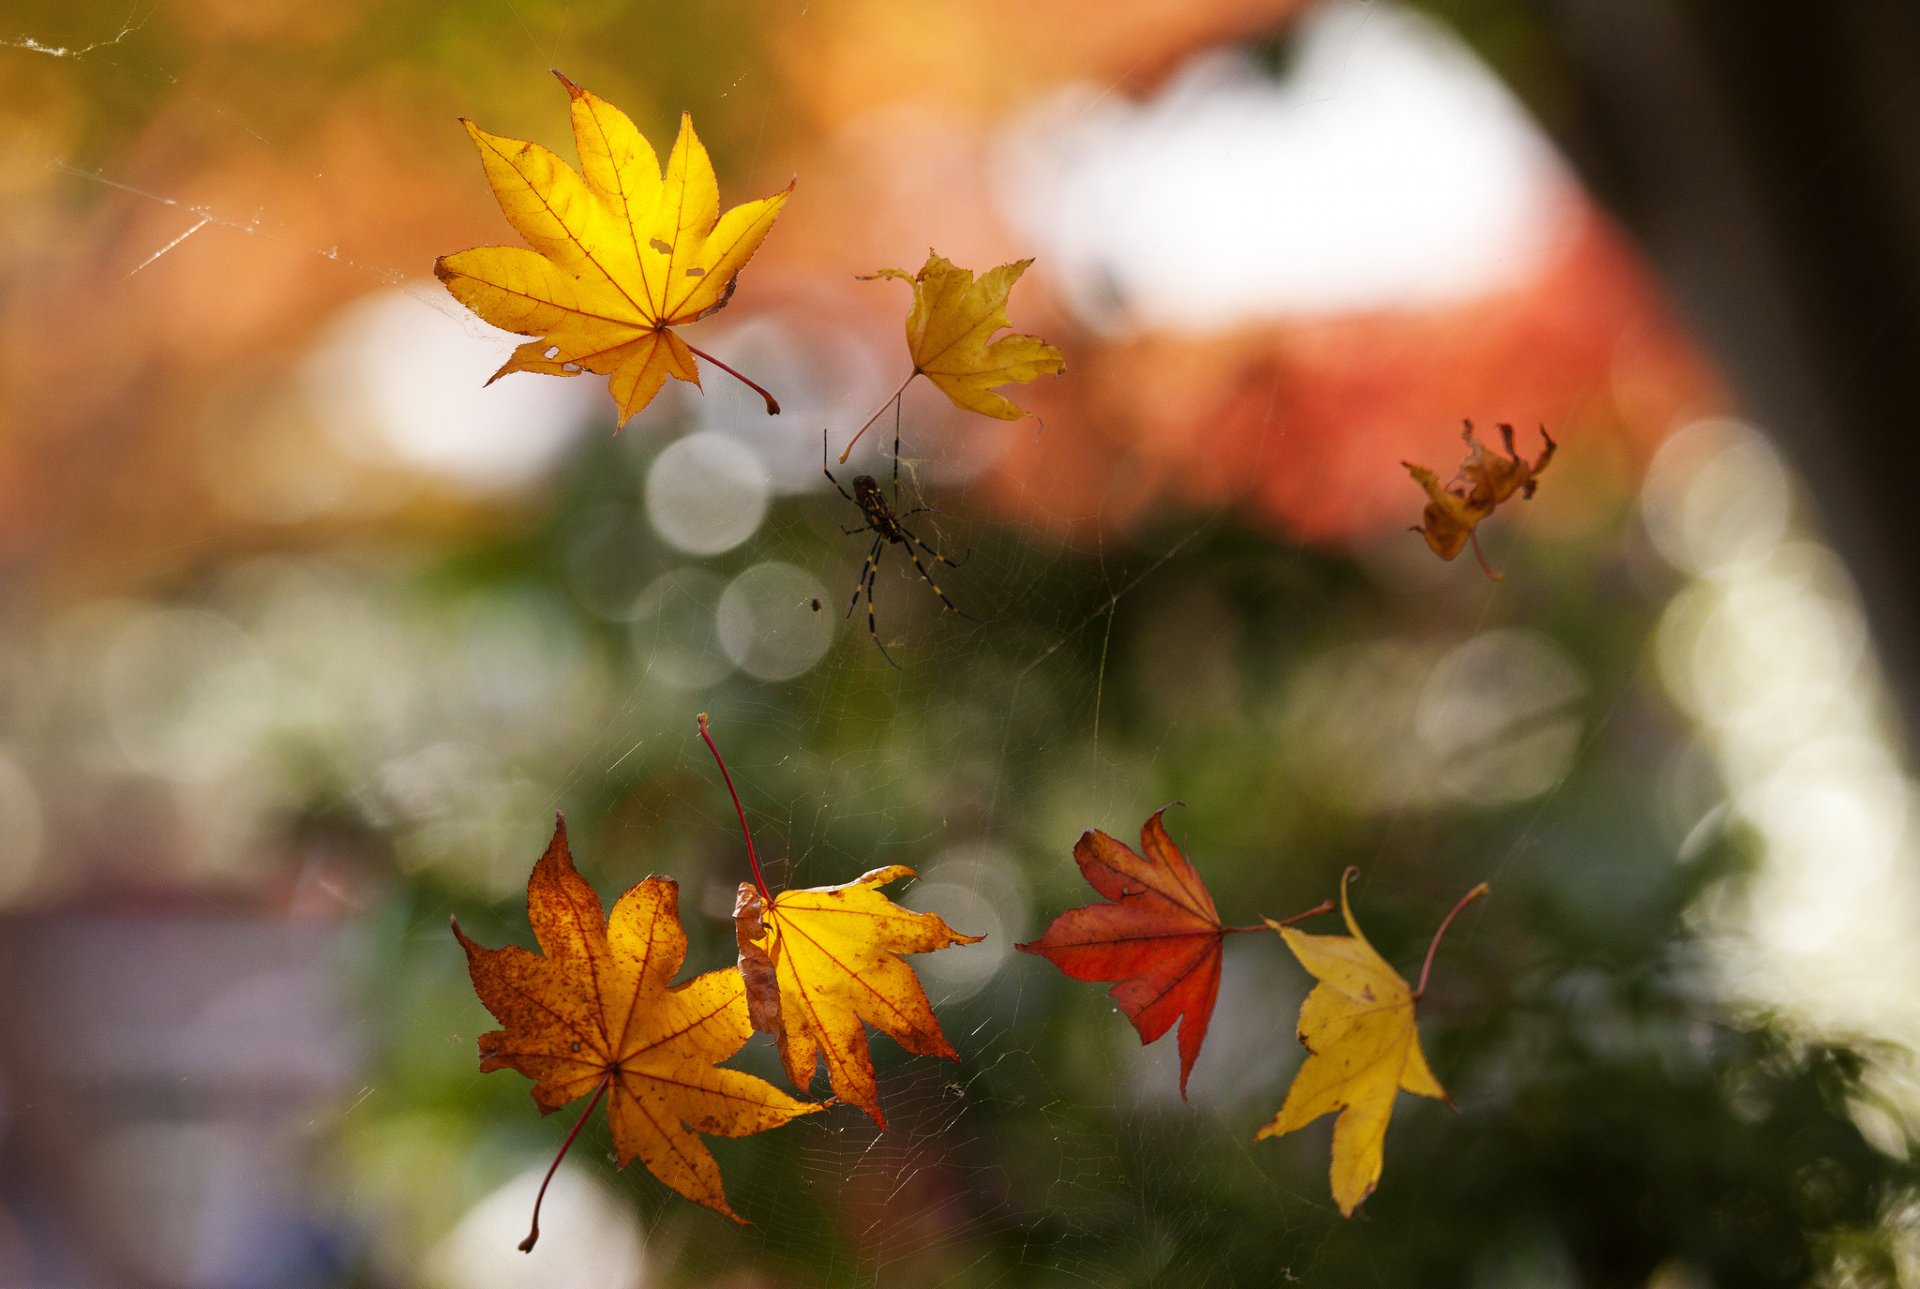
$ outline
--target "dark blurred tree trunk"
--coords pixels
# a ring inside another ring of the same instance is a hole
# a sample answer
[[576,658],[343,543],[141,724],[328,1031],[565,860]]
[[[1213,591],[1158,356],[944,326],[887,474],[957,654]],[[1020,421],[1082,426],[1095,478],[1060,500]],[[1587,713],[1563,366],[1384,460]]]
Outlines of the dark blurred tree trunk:
[[1717,354],[1748,415],[1785,445],[1814,489],[1828,533],[1860,580],[1873,627],[1900,693],[1910,731],[1920,726],[1920,414],[1920,5],[1913,0],[1849,0],[1819,6],[1757,6],[1737,0],[1538,0],[1538,11],[1562,42],[1578,79],[1579,114],[1565,143],[1595,190],[1647,249],[1705,343]]

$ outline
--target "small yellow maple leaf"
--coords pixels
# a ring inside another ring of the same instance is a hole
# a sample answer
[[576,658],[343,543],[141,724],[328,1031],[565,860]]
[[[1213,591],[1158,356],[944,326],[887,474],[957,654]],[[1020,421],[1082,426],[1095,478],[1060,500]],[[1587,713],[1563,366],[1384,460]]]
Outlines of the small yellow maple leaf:
[[[476,944],[454,923],[477,995],[503,1027],[479,1037],[482,1072],[510,1068],[535,1080],[532,1095],[544,1114],[591,1093],[587,1111],[605,1095],[616,1155],[622,1167],[638,1157],[661,1182],[688,1198],[744,1223],[727,1203],[717,1163],[698,1134],[738,1137],[763,1131],[824,1107],[799,1100],[756,1076],[716,1065],[741,1049],[751,1034],[743,980],[733,969],[711,971],[675,987],[669,983],[684,961],[688,944],[678,917],[678,884],[652,876],[625,892],[609,915],[572,862],[563,821],[558,821],[550,845],[529,875],[527,912],[541,953],[512,946],[492,950]],[[538,1201],[532,1233],[521,1247],[529,1250],[538,1236]]]
[[1504,579],[1489,566],[1477,542],[1476,526],[1516,492],[1525,500],[1533,497],[1539,475],[1549,465],[1557,445],[1541,426],[1544,448],[1531,465],[1518,456],[1511,424],[1498,425],[1507,454],[1505,459],[1488,453],[1475,439],[1471,421],[1464,421],[1463,436],[1469,450],[1453,480],[1443,484],[1433,471],[1403,460],[1402,464],[1429,496],[1420,525],[1413,527],[1442,560],[1452,560],[1470,541],[1485,574],[1496,581]]
[[866,1111],[884,1129],[875,1072],[864,1025],[869,1023],[912,1053],[960,1059],[941,1030],[915,971],[899,956],[978,942],[982,938],[955,932],[938,915],[904,910],[878,891],[878,887],[915,874],[911,868],[894,865],[870,871],[848,884],[784,891],[768,902],[751,882],[740,885],[735,910],[736,934],[753,1027],[775,1035],[787,1074],[796,1090],[808,1088],[823,1057],[835,1096]]
[[[1426,969],[1416,990],[1371,947],[1352,916],[1346,886],[1356,871],[1350,867],[1342,877],[1340,900],[1348,935],[1312,935],[1267,919],[1305,968],[1320,981],[1302,1003],[1297,1037],[1309,1053],[1275,1118],[1255,1135],[1259,1139],[1286,1134],[1328,1113],[1339,1112],[1333,1135],[1331,1176],[1333,1197],[1346,1217],[1374,1190],[1383,1169],[1385,1135],[1398,1090],[1448,1100],[1420,1050],[1414,1008],[1425,988]],[[1489,892],[1484,882],[1462,899],[1437,930],[1425,964],[1429,968],[1441,934],[1466,903]]]
[[438,258],[434,272],[460,302],[488,323],[538,339],[521,345],[489,381],[519,370],[567,377],[585,370],[607,375],[622,425],[656,396],[668,376],[699,385],[696,354],[737,377],[761,394],[771,415],[780,409],[768,392],[672,331],[724,307],[740,272],[756,252],[793,188],[719,213],[717,180],[709,157],[685,113],[663,175],[655,151],[624,112],[556,73],[571,98],[571,121],[581,165],[579,173],[545,147],[487,133],[463,118],[504,215],[531,247],[481,247]]
[[855,434],[840,458],[844,463],[855,441],[900,395],[915,376],[925,376],[960,409],[1013,421],[1027,414],[1017,404],[993,390],[1004,385],[1030,382],[1043,375],[1063,373],[1066,365],[1059,349],[1035,336],[1016,333],[994,338],[995,333],[1011,326],[1006,309],[1011,290],[1033,261],[1029,258],[992,268],[976,279],[972,270],[960,268],[930,249],[928,260],[916,274],[897,268],[882,268],[862,280],[893,278],[910,283],[914,298],[904,328],[913,368],[901,386]]

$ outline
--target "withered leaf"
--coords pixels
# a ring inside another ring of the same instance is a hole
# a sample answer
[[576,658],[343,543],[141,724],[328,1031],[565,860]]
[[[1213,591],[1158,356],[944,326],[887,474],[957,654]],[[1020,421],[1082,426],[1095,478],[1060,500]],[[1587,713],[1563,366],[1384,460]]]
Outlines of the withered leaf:
[[1430,469],[1407,462],[1401,462],[1429,496],[1420,524],[1414,528],[1442,560],[1452,560],[1471,541],[1485,573],[1496,581],[1501,579],[1480,554],[1475,531],[1479,523],[1516,492],[1524,499],[1533,497],[1538,478],[1553,458],[1556,444],[1542,426],[1540,432],[1544,446],[1538,458],[1530,464],[1517,455],[1512,425],[1498,425],[1507,455],[1503,458],[1487,452],[1475,439],[1471,421],[1465,421],[1463,437],[1469,449],[1455,477],[1444,485]]

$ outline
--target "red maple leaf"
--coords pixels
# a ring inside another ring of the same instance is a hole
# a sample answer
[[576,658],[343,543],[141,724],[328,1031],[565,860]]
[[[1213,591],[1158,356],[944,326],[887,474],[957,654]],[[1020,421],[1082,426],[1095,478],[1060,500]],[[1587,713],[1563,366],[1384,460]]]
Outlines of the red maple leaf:
[[1164,808],[1147,819],[1141,834],[1142,855],[1104,832],[1088,830],[1075,845],[1074,857],[1087,881],[1108,901],[1072,909],[1056,917],[1040,939],[1015,947],[1044,957],[1076,980],[1117,982],[1109,993],[1136,1028],[1144,1045],[1162,1037],[1178,1019],[1181,1093],[1203,1044],[1219,987],[1223,938],[1227,933],[1257,931],[1265,927],[1224,927],[1208,889],[1161,824]]

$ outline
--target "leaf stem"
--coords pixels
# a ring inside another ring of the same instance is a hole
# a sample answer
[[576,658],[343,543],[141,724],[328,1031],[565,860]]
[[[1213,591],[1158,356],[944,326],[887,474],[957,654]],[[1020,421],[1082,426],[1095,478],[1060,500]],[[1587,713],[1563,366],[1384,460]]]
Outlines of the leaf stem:
[[1306,919],[1333,911],[1337,906],[1335,901],[1328,899],[1313,907],[1284,919],[1268,922],[1255,926],[1230,926],[1222,928],[1224,933],[1238,933],[1263,932],[1283,926],[1287,926]]
[[707,745],[720,769],[738,815],[745,839],[749,860],[755,883],[767,905],[771,906],[773,898],[765,882],[745,812],[727,767],[709,732],[709,718],[707,713],[702,712],[696,717],[700,735]]
[[1477,532],[1469,531],[1469,542],[1482,570],[1490,580],[1501,583],[1505,580],[1504,575],[1492,568],[1479,542]]
[[846,464],[853,448],[864,434],[884,413],[889,407],[895,405],[901,399],[906,387],[920,372],[916,366],[896,389],[855,432],[843,451],[839,459],[840,464]]
[[753,380],[718,358],[688,343],[689,351],[731,375],[761,395],[765,402],[768,415],[778,415],[781,410],[779,403],[769,391]]
[[1438,944],[1452,922],[1468,904],[1479,898],[1490,894],[1490,887],[1483,881],[1464,895],[1448,913],[1436,931],[1429,946],[1418,983],[1413,995],[1416,1000],[1424,996]]
[[535,1245],[540,1235],[538,1220],[541,1206],[550,1183],[559,1165],[572,1146],[589,1116],[609,1087],[613,1077],[611,1069],[597,1085],[592,1097],[564,1141],[544,1177],[536,1197],[529,1234],[517,1247],[524,1253],[530,1252]]

